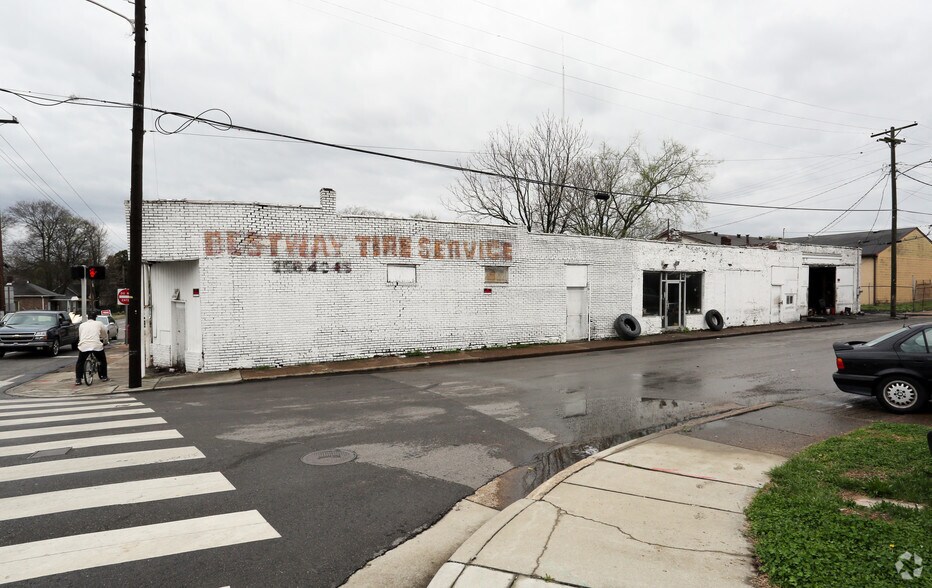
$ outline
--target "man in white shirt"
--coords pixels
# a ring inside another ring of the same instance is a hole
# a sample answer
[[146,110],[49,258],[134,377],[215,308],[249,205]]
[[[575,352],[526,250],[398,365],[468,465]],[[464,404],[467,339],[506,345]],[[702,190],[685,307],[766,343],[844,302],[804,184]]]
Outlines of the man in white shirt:
[[100,381],[104,382],[108,381],[106,355],[102,348],[109,342],[107,330],[103,323],[96,320],[98,314],[95,310],[88,313],[88,320],[79,326],[79,336],[78,347],[79,353],[75,369],[76,378],[75,385],[79,387],[82,383],[84,372],[84,363],[90,353],[95,355],[99,363],[99,369]]

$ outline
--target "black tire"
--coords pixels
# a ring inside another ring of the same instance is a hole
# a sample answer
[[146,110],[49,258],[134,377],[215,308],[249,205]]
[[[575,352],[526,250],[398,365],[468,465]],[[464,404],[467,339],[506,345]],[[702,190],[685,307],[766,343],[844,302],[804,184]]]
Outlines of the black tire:
[[92,354],[85,360],[84,369],[84,373],[83,377],[85,384],[89,386],[93,383],[94,379],[97,374],[98,364],[96,359]]
[[724,325],[724,321],[723,317],[719,311],[712,309],[705,314],[705,321],[711,331],[719,331],[723,329]]
[[875,393],[878,401],[885,410],[898,414],[905,414],[920,411],[929,400],[928,393],[917,380],[909,376],[896,375],[884,378],[878,384]]
[[0,358],[3,358],[6,352],[4,351],[0,351]]
[[60,351],[60,341],[58,338],[54,338],[51,345],[48,349],[48,353],[51,357],[55,357],[59,355]]
[[621,314],[616,319],[614,323],[614,328],[617,334],[624,339],[628,340],[632,340],[638,337],[641,333],[641,327],[638,321],[633,315],[627,314]]

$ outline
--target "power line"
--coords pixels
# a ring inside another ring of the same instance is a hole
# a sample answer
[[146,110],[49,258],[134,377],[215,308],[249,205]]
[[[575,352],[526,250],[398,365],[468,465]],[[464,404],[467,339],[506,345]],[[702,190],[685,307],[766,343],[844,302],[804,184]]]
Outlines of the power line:
[[[346,145],[235,124],[231,120],[223,121],[205,118],[201,115],[193,115],[181,112],[140,105],[143,109],[159,113],[160,117],[171,116],[184,119],[174,130],[169,131],[157,120],[156,128],[167,134],[179,133],[195,122],[205,124],[217,129],[234,130],[281,138],[356,153],[477,175],[513,180],[535,185],[577,190],[584,192],[605,192],[603,190],[544,180],[511,175],[485,170],[369,150]],[[692,203],[745,208],[826,212],[844,212],[849,209],[805,207],[777,206],[715,201],[695,198],[687,200]],[[55,100],[47,106],[76,103],[86,106],[102,105],[127,108],[134,105],[115,101],[74,96],[65,100]],[[669,197],[655,197],[655,202],[676,203],[682,201]],[[643,197],[645,195],[621,192],[609,192],[615,196]],[[0,92],[11,94],[20,97],[22,93],[0,87]],[[932,213],[916,211],[903,211],[915,214],[932,216]],[[203,112],[218,111],[227,114],[220,109],[210,109]]]
[[80,218],[81,216],[48,182],[43,178],[19,152],[6,138],[0,135],[0,137],[13,151],[32,172],[58,199],[62,204],[74,213],[75,216]]
[[848,124],[783,113],[770,109],[751,105],[726,99],[665,83],[576,57],[498,33],[494,33],[481,28],[412,7],[390,0],[383,0],[388,3],[429,17],[490,36],[501,39],[552,55],[565,57],[573,61],[624,76],[671,89],[731,105],[794,119],[846,127],[855,129],[870,130],[869,127]]
[[84,198],[64,175],[58,167],[52,160],[25,126],[21,124],[22,129],[46,159],[72,191],[105,228],[109,232],[118,239],[120,238],[108,225],[94,209]]
[[626,55],[679,72],[694,76],[727,86],[765,96],[809,107],[861,117],[883,120],[889,120],[893,117],[882,117],[858,113],[819,105],[758,90],[698,73],[616,47],[525,16],[488,3],[481,0],[473,0],[474,2],[492,9],[561,33],[596,45]]
[[[786,128],[836,134],[860,134],[860,131],[845,131],[813,128],[756,119],[724,113],[695,106],[688,105],[626,89],[581,77],[567,74],[567,78],[622,93],[678,107],[737,120]],[[442,37],[432,33],[421,31],[413,27],[375,16],[325,0],[316,0],[330,6],[422,35],[465,48],[555,75],[563,75],[562,72],[542,66]]]

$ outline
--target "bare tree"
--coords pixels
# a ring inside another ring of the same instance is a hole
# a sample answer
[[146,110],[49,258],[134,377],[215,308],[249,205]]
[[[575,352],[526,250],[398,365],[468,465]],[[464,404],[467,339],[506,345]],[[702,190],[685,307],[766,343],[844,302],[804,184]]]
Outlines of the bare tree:
[[[714,162],[701,158],[698,152],[672,140],[664,141],[659,153],[653,154],[645,152],[636,136],[623,153],[604,145],[599,152],[583,160],[576,168],[573,184],[592,188],[576,192],[574,196],[570,230],[578,234],[608,236],[618,238],[651,236],[665,223],[678,227],[687,217],[698,220],[705,216],[704,207],[697,200],[711,179]],[[593,195],[600,192],[608,196],[607,200],[596,200]]]
[[[713,162],[699,158],[699,153],[671,140],[664,142],[659,154],[646,153],[637,136],[622,151],[603,143],[596,151],[589,151],[590,141],[580,123],[571,124],[547,114],[540,117],[527,135],[509,125],[492,132],[484,150],[472,158],[466,167],[496,174],[491,176],[466,171],[451,189],[452,198],[443,201],[447,207],[467,217],[496,220],[525,227],[529,231],[622,237],[649,235],[660,222],[668,221],[678,225],[688,217],[701,218],[705,210],[696,200],[711,178]],[[604,193],[608,199],[595,200],[596,193]]]
[[60,206],[46,201],[19,201],[7,210],[8,217],[22,229],[22,237],[10,243],[8,256],[19,276],[54,290],[64,289],[70,282],[70,266],[83,264],[90,265],[102,262],[107,254],[106,228],[101,225],[96,225],[72,214]]
[[508,125],[491,133],[484,151],[471,158],[467,167],[495,173],[498,177],[465,172],[452,189],[452,198],[444,204],[456,212],[474,218],[488,218],[522,226],[529,230],[556,233],[565,232],[569,221],[567,212],[571,191],[568,187],[573,166],[590,145],[590,139],[583,129],[581,122],[572,124],[547,113],[539,117],[528,133],[524,134],[519,128]]

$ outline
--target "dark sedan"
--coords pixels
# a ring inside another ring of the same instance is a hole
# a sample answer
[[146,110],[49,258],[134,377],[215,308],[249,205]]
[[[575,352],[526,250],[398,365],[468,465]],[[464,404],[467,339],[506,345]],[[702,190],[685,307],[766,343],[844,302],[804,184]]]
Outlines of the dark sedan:
[[929,391],[932,386],[932,322],[904,327],[868,342],[857,341],[833,343],[833,347],[836,357],[837,371],[832,377],[841,391],[859,394],[876,396],[881,405],[889,411],[897,413],[915,412],[922,409],[929,399]]

